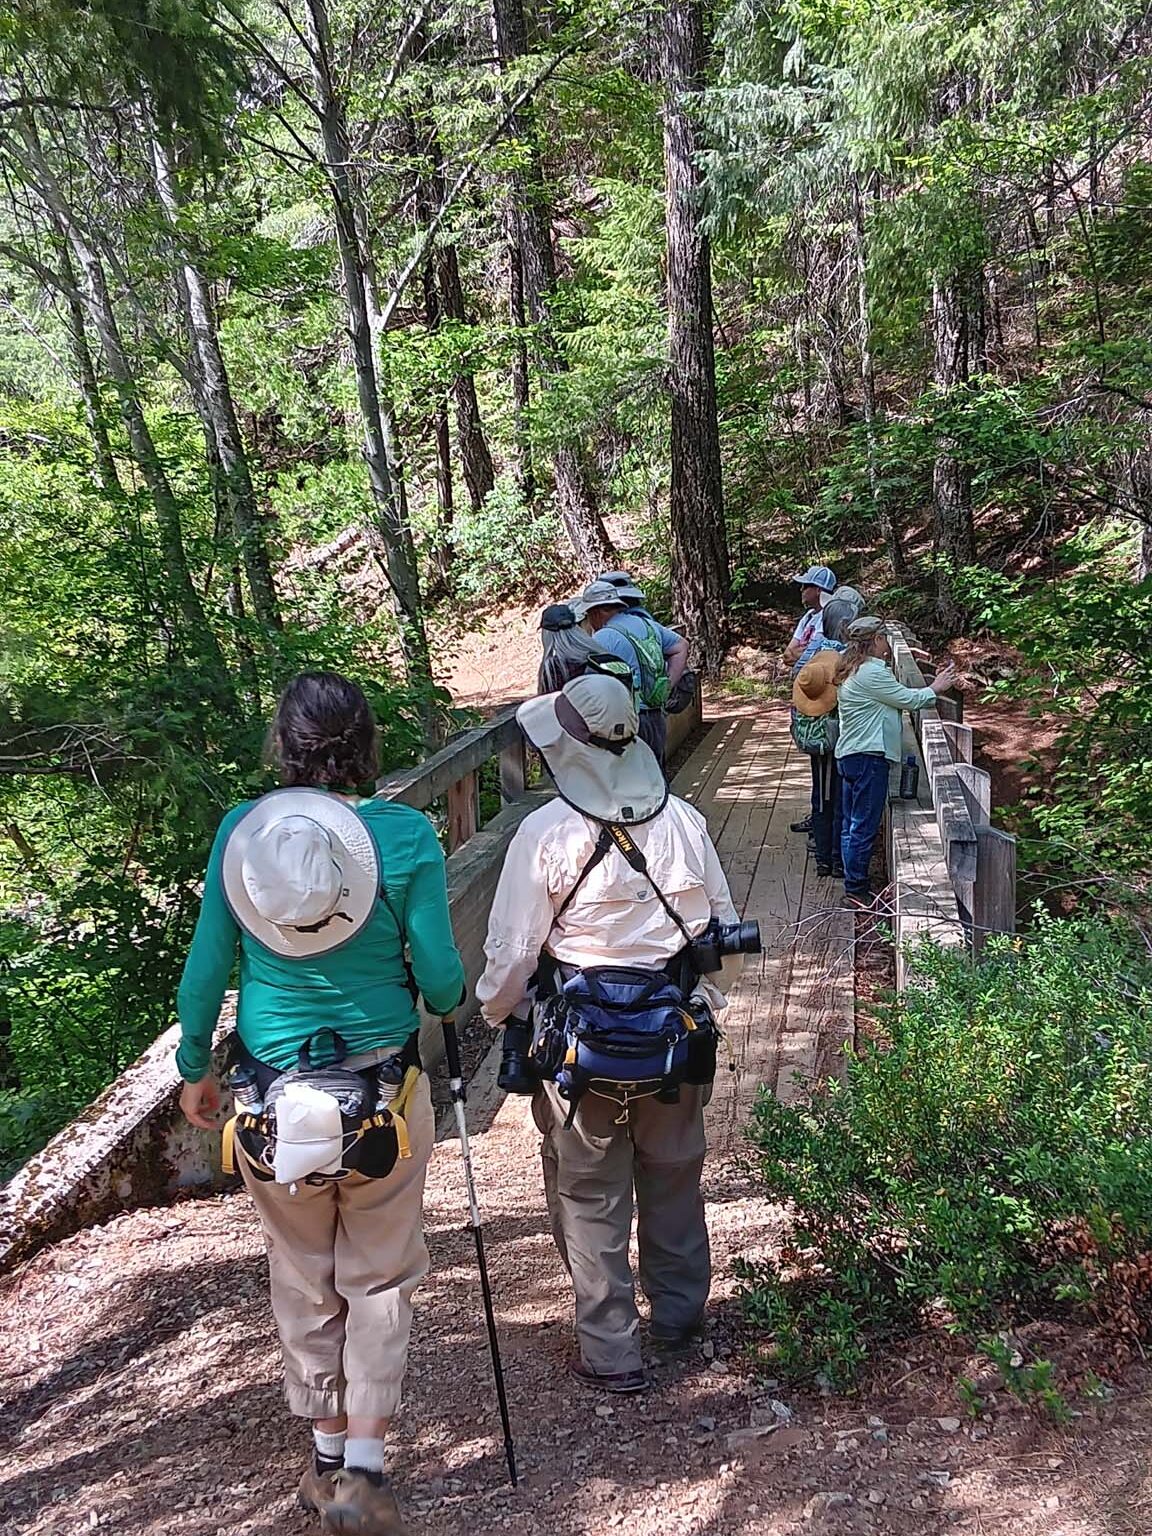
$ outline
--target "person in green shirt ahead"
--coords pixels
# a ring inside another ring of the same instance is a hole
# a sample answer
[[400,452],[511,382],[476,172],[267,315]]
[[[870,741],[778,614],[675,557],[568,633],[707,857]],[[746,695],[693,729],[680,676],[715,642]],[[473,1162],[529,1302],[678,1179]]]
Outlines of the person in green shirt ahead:
[[841,779],[842,819],[841,851],[845,877],[845,904],[866,907],[871,901],[868,873],[872,852],[888,798],[889,764],[901,762],[901,711],[924,709],[957,680],[951,663],[942,669],[927,688],[911,689],[902,684],[891,670],[892,651],[882,619],[866,615],[846,626],[847,645],[834,672],[840,725],[835,754]]
[[[400,1399],[410,1333],[412,1294],[429,1266],[422,1226],[423,1187],[435,1129],[429,1089],[419,1067],[417,992],[432,1013],[449,1014],[462,999],[466,978],[451,932],[443,856],[428,819],[405,806],[357,795],[377,772],[377,725],[361,689],[334,673],[297,676],[279,702],[269,741],[285,787],[233,809],[223,818],[210,855],[200,915],[179,989],[181,1107],[192,1124],[213,1131],[221,1100],[211,1069],[211,1039],[232,970],[239,960],[235,1089],[240,1169],[263,1226],[290,1411],[313,1421],[315,1456],[300,1484],[299,1501],[321,1515],[325,1528],[373,1536],[402,1536],[404,1525],[385,1470],[385,1436]],[[350,1090],[362,1096],[364,1135],[350,1138],[333,1094]],[[282,1075],[301,1064],[339,1069],[304,1084]]]

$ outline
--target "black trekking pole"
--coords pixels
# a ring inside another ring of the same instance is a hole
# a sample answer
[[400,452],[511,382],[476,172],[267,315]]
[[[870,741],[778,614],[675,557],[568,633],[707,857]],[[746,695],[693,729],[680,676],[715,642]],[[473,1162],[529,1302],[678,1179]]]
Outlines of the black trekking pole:
[[454,1016],[443,1016],[442,1022],[450,1088],[462,1154],[470,1216],[470,1225],[474,1235],[490,1350],[504,1440],[504,1447],[511,1484],[515,1487],[518,1481],[513,1441],[494,1310],[475,1184],[466,1119],[466,1092],[463,1081],[459,1043]]

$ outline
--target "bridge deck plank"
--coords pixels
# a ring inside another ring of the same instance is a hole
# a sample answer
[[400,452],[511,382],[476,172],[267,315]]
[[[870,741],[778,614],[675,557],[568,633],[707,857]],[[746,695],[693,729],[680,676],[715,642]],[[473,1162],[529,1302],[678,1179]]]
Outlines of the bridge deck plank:
[[749,958],[723,1018],[726,1037],[708,1119],[710,1145],[715,1152],[731,1152],[739,1146],[760,1086],[766,1084],[784,1100],[794,1099],[802,1081],[843,1070],[842,1046],[854,1032],[853,916],[838,909],[839,882],[816,880],[802,837],[790,831],[790,823],[806,815],[811,802],[809,761],[791,746],[786,709],[781,706],[763,706],[717,722],[726,729],[719,756],[694,754],[675,781],[675,789],[698,805],[707,817],[739,911],[760,921],[765,953]]

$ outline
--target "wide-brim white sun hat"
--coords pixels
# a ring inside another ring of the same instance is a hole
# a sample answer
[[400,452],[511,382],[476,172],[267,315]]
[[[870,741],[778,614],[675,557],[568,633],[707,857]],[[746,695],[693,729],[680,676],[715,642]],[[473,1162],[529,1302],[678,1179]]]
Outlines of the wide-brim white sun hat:
[[372,916],[382,885],[377,849],[368,826],[349,803],[326,791],[312,788],[286,788],[270,792],[254,802],[230,831],[223,853],[221,874],[225,898],[238,924],[253,938],[277,956],[307,958],[330,952],[358,936]]
[[638,736],[638,717],[631,689],[613,677],[591,674],[572,680],[561,692],[542,695],[519,706],[516,718],[529,742],[539,751],[562,799],[596,821],[633,825],[650,820],[666,806],[669,790],[656,756]]

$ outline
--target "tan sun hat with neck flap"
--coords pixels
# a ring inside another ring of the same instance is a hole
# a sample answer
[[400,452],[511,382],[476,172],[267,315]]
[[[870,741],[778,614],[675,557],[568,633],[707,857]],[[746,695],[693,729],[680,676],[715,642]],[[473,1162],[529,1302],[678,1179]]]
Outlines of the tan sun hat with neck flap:
[[559,793],[568,804],[597,821],[633,825],[649,820],[665,808],[669,789],[654,753],[638,737],[639,722],[632,690],[615,677],[590,673],[568,683],[562,691],[537,697],[520,706],[516,717],[528,741],[539,751]]

